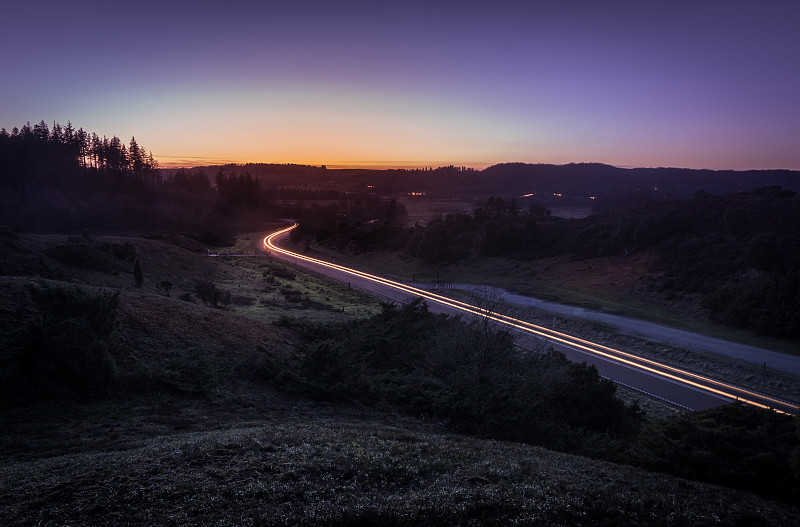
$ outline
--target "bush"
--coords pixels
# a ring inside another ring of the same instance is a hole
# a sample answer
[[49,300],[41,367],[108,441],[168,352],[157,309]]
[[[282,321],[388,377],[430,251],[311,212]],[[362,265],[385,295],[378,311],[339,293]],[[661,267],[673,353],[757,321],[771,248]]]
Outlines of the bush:
[[283,267],[274,266],[271,271],[273,276],[287,280],[292,281],[296,280],[296,274],[293,272]]
[[208,305],[217,308],[227,308],[231,303],[231,293],[226,291],[221,290],[212,282],[205,279],[196,280],[195,291],[198,296],[204,305]]
[[651,424],[643,429],[639,442],[639,455],[635,461],[647,468],[671,473],[683,477],[702,480],[751,491],[765,496],[797,502],[800,489],[800,479],[793,473],[791,463],[792,452],[800,447],[800,440],[795,424],[796,418],[742,404],[734,404],[708,410],[673,416]]
[[353,400],[404,411],[416,415],[427,415],[448,423],[452,429],[486,437],[514,440],[566,450],[587,452],[605,437],[621,437],[634,431],[639,421],[638,413],[615,398],[615,388],[611,382],[601,378],[594,367],[570,363],[561,353],[523,353],[515,347],[511,334],[478,320],[468,323],[460,319],[430,313],[424,303],[417,301],[400,308],[384,304],[382,313],[367,320],[317,330],[314,341],[307,346],[300,367],[301,382],[314,397],[335,401]]
[[93,243],[87,242],[80,239],[71,239],[67,242],[47,249],[46,254],[64,264],[80,269],[104,272],[109,273],[115,270],[116,266],[111,256],[101,247]]
[[62,263],[76,268],[109,273],[115,272],[119,268],[118,261],[130,262],[135,260],[136,252],[135,246],[128,242],[122,243],[106,243],[100,244],[93,242],[95,237],[85,234],[80,237],[71,237],[67,242],[48,248],[45,253]]
[[178,297],[180,300],[191,303],[194,303],[194,300],[190,293],[187,292],[180,295]]
[[800,338],[800,273],[794,272],[788,275],[771,274],[762,276],[756,279],[728,285],[718,289],[702,299],[702,306],[708,310],[711,319],[726,324],[742,328],[749,327],[762,334],[788,338]]
[[27,289],[37,308],[36,317],[28,326],[6,341],[2,356],[3,386],[8,397],[17,399],[50,398],[67,394],[82,396],[96,396],[107,391],[116,375],[116,364],[113,354],[116,344],[116,311],[119,300],[119,292],[93,292],[75,287],[53,287],[42,283]]

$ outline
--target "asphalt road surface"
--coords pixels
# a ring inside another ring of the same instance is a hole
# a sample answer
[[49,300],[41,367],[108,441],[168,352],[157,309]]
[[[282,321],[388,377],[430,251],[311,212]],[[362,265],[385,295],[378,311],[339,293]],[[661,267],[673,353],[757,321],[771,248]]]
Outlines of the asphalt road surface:
[[401,302],[421,297],[426,300],[431,311],[464,316],[486,316],[498,323],[512,328],[518,335],[519,345],[534,348],[542,338],[562,352],[571,360],[594,365],[601,375],[626,386],[684,409],[700,410],[736,401],[797,415],[797,404],[754,392],[640,357],[622,350],[615,349],[500,314],[486,311],[477,306],[455,300],[418,288],[283,249],[277,244],[295,227],[288,227],[266,237],[262,242],[263,249],[276,257],[355,287]]
[[[743,344],[731,342],[654,323],[547,301],[527,296],[510,293],[501,289],[496,289],[506,302],[520,306],[533,308],[555,314],[565,315],[577,319],[591,320],[613,328],[623,334],[633,335],[655,342],[666,344],[673,347],[687,349],[693,352],[717,354],[762,366],[766,364],[768,368],[800,376],[800,356],[789,355]],[[454,288],[468,290],[475,287],[468,284],[451,284]]]

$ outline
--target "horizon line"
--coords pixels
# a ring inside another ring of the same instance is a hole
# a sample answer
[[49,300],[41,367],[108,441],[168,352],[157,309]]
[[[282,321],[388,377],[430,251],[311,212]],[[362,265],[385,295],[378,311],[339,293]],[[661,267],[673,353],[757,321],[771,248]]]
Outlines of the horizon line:
[[800,171],[800,168],[711,168],[703,167],[671,166],[619,165],[596,161],[574,161],[563,163],[519,161],[504,161],[491,163],[481,162],[466,163],[446,162],[400,161],[376,161],[331,163],[284,161],[243,161],[230,159],[190,157],[181,157],[173,161],[163,161],[158,159],[160,169],[171,170],[234,165],[262,164],[308,166],[336,170],[411,170],[434,169],[451,166],[469,168],[481,171],[492,166],[504,164],[547,165],[559,166],[576,165],[604,165],[620,169],[674,169],[745,172],[750,171]]

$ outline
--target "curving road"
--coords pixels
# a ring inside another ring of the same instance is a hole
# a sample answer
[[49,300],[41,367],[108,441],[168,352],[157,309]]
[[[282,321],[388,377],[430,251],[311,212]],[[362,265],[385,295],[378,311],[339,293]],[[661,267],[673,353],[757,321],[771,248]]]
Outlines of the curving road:
[[520,335],[520,345],[532,347],[537,341],[546,340],[565,353],[570,360],[594,365],[602,375],[624,385],[685,409],[696,410],[708,408],[735,401],[794,415],[798,414],[798,405],[666,365],[606,346],[592,342],[508,316],[486,311],[477,306],[445,297],[435,293],[367,273],[289,251],[277,245],[297,224],[271,234],[262,240],[263,249],[280,258],[295,264],[399,301],[403,301],[419,297],[424,298],[432,311],[454,314],[484,316],[499,324],[509,326]]
[[[494,288],[502,297],[505,302],[516,305],[564,315],[577,319],[594,321],[613,328],[619,333],[633,335],[654,342],[666,344],[673,347],[687,349],[694,352],[717,354],[771,369],[800,376],[800,356],[795,356],[724,340],[650,322],[547,301],[513,293],[498,288]],[[451,284],[455,288],[469,290],[471,286],[467,284]]]

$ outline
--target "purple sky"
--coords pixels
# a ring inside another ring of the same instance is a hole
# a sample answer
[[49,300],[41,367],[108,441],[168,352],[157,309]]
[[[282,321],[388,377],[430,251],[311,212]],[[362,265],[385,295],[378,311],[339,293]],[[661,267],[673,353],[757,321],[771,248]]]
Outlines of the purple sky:
[[173,2],[137,2],[18,2],[3,8],[1,39],[0,128],[53,120],[129,141],[132,135],[165,165],[229,161],[324,163],[330,166],[424,166],[446,164],[481,166],[508,161],[557,163],[602,162],[620,166],[675,166],[699,168],[800,168],[800,1],[696,1],[404,2]]

